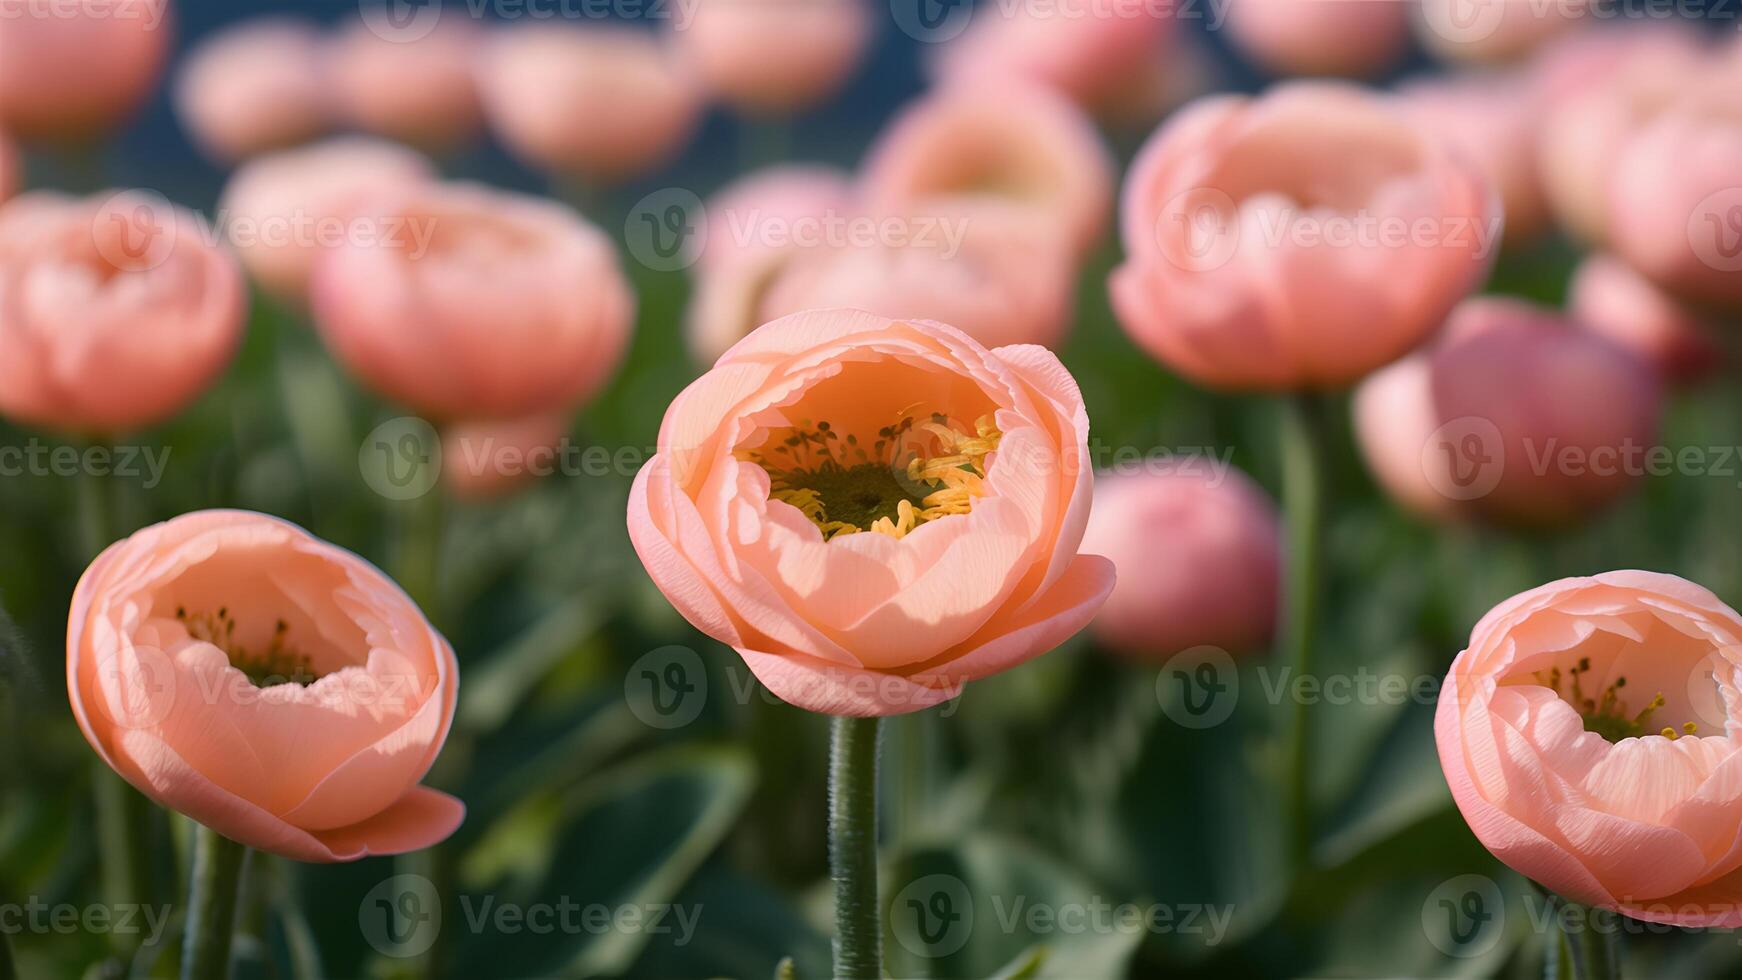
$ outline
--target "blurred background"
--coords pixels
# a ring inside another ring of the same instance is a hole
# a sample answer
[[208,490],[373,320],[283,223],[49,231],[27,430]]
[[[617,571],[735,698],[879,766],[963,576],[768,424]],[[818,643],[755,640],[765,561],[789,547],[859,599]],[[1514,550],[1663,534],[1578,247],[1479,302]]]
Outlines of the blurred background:
[[[229,370],[183,413],[118,441],[140,451],[138,469],[100,475],[16,462],[0,479],[0,902],[23,977],[172,976],[188,838],[183,820],[155,809],[130,831],[151,863],[145,888],[167,915],[160,931],[91,924],[90,908],[120,908],[103,868],[94,782],[108,779],[69,716],[62,678],[67,601],[92,552],[91,507],[108,514],[108,540],[192,509],[240,506],[282,516],[391,570],[417,566],[419,542],[440,541],[424,604],[458,650],[463,680],[454,731],[429,781],[468,803],[467,821],[452,839],[425,854],[321,867],[262,857],[251,864],[239,951],[240,977],[772,977],[789,956],[799,977],[828,976],[830,893],[824,835],[827,722],[765,694],[733,652],[688,627],[646,578],[623,530],[627,491],[672,398],[705,367],[686,319],[704,265],[652,246],[643,229],[769,165],[803,161],[855,172],[895,117],[930,92],[949,39],[1023,5],[865,2],[863,40],[841,48],[839,76],[782,110],[754,112],[709,95],[673,148],[608,179],[581,178],[507,146],[491,113],[431,154],[441,176],[566,201],[610,238],[640,306],[621,366],[545,440],[570,448],[551,476],[463,490],[440,478],[432,428],[327,357],[299,296],[253,285],[245,336]],[[1553,578],[1632,566],[1677,573],[1742,601],[1742,462],[1719,454],[1742,443],[1742,410],[1722,331],[1703,337],[1694,380],[1664,376],[1661,444],[1709,448],[1708,466],[1642,475],[1586,513],[1550,527],[1426,519],[1397,504],[1369,472],[1343,396],[1334,397],[1319,674],[1306,686],[1262,650],[1124,651],[1087,633],[1045,657],[970,687],[960,700],[891,722],[883,745],[883,887],[891,975],[920,977],[1540,976],[1546,910],[1538,893],[1483,851],[1454,809],[1436,758],[1431,727],[1438,681],[1482,614],[1503,598]],[[275,133],[264,118],[296,98],[293,86],[265,82],[238,114],[260,131],[175,96],[193,58],[232,28],[292,16],[325,38],[355,27],[359,6],[339,0],[174,0],[172,49],[140,106],[107,130],[69,141],[18,136],[23,189],[144,188],[213,219],[245,158],[360,127],[340,117]],[[1281,479],[1273,401],[1199,389],[1142,353],[1112,314],[1106,280],[1123,256],[1111,209],[1073,270],[1068,332],[1054,342],[1087,398],[1096,463],[1172,471],[1189,458],[1237,467],[1274,499]],[[1181,103],[1217,91],[1255,92],[1307,68],[1388,88],[1426,78],[1511,75],[1470,107],[1478,131],[1523,103],[1557,36],[1474,66],[1430,48],[1420,23],[1328,64],[1329,35],[1272,43],[1233,32],[1226,0],[1166,4],[1172,26],[1149,53],[1165,71],[1114,85],[1130,102],[1093,119],[1119,178],[1161,121]],[[618,25],[666,39],[683,4],[488,1],[439,3],[441,21],[485,33],[526,28],[536,10],[593,30]],[[1542,232],[1506,246],[1484,291],[1562,308],[1589,244],[1545,220]],[[1742,970],[1742,936],[1640,927],[1625,937],[1641,976],[1724,976]],[[1742,58],[1734,5],[1640,2],[1564,31],[1655,32],[1667,24]],[[1314,730],[1312,858],[1300,869],[1288,860],[1281,804],[1287,720],[1304,703]],[[78,440],[0,419],[0,443],[42,453]],[[1006,92],[993,75],[965,81],[973,98],[996,104]],[[285,72],[304,81],[336,71],[317,58]],[[1303,6],[1410,8],[1415,5],[1327,0]],[[1600,71],[1574,80],[1575,97],[1607,80]],[[1168,535],[1147,553],[1169,562]]]

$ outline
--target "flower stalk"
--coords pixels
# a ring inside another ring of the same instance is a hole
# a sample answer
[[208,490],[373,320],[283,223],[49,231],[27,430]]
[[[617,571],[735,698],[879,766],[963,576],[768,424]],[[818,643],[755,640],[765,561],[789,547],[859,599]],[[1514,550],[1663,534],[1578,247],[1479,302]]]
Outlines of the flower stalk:
[[830,876],[835,888],[834,976],[839,980],[878,980],[882,977],[881,926],[877,876],[877,805],[876,796],[880,719],[837,717],[832,720],[829,786]]
[[200,824],[197,828],[193,866],[189,881],[188,911],[182,957],[182,980],[227,980],[242,873],[247,861],[248,848]]

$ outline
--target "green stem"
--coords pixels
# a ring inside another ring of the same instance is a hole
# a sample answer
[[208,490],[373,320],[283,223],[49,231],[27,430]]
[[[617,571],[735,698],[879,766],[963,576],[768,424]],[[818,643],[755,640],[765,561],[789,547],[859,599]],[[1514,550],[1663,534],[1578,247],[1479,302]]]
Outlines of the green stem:
[[241,876],[249,854],[247,847],[226,838],[201,824],[196,831],[195,856],[189,883],[188,908],[182,955],[182,980],[224,980],[229,976],[230,953],[235,925]]
[[1570,953],[1571,973],[1574,980],[1621,980],[1620,959],[1616,947],[1614,930],[1600,930],[1594,918],[1599,914],[1595,909],[1562,900],[1563,908],[1559,917],[1563,932],[1556,939],[1557,943],[1564,936],[1566,952]]
[[832,724],[829,795],[830,856],[831,878],[835,886],[836,937],[833,944],[835,980],[878,980],[881,976],[881,928],[877,878],[877,761],[880,718],[834,718]]
[[[1287,568],[1281,636],[1283,656],[1297,678],[1304,679],[1314,674],[1314,636],[1317,626],[1320,585],[1321,542],[1325,507],[1323,464],[1327,449],[1326,414],[1313,396],[1301,394],[1285,402],[1282,423],[1283,503],[1287,538]],[[1291,721],[1287,794],[1291,856],[1297,869],[1308,865],[1312,840],[1312,816],[1310,771],[1312,726],[1306,703],[1298,698]]]
[[439,568],[446,517],[443,487],[438,484],[422,496],[406,504],[398,550],[398,582],[438,628],[443,627],[439,598]]

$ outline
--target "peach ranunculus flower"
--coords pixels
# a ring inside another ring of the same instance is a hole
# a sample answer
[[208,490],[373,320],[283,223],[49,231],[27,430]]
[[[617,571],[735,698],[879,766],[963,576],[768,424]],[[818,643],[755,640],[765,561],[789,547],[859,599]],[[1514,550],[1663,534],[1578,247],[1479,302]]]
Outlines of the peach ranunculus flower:
[[1263,0],[1257,3],[1237,1],[1228,8],[1226,29],[1236,49],[1275,75],[1329,75],[1367,78],[1382,73],[1404,56],[1409,42],[1409,7],[1402,2],[1325,2],[1321,0]]
[[319,26],[307,20],[289,17],[267,17],[243,22],[202,39],[178,68],[173,97],[180,122],[204,152],[221,161],[229,162],[307,142],[330,129],[334,121]]
[[1619,912],[1633,918],[1690,927],[1742,926],[1742,791],[1734,778],[1742,732],[1742,617],[1707,590],[1676,576],[1642,571],[1617,571],[1550,583],[1504,601],[1484,617],[1452,665],[1439,697],[1435,733],[1442,768],[1460,812],[1483,845],[1512,869],[1570,900]]
[[412,38],[384,37],[365,20],[356,17],[327,43],[326,58],[337,112],[346,121],[363,130],[437,152],[455,149],[478,136],[483,117],[476,84],[475,60],[483,39],[482,32],[471,22],[443,17],[429,33]]
[[1440,57],[1449,61],[1490,63],[1517,60],[1561,36],[1590,23],[1598,0],[1555,0],[1548,2],[1509,0],[1420,0],[1415,19],[1416,33],[1423,45]]
[[1403,504],[1427,516],[1476,518],[1509,525],[1551,527],[1569,525],[1611,504],[1637,486],[1656,443],[1663,398],[1660,383],[1644,361],[1598,334],[1577,327],[1554,313],[1511,299],[1477,298],[1462,304],[1437,343],[1371,376],[1355,392],[1354,411],[1358,441],[1375,478]]
[[349,240],[387,231],[359,220],[358,209],[374,196],[435,180],[436,169],[424,156],[406,147],[370,137],[348,136],[257,157],[236,170],[224,189],[219,211],[225,216],[225,231],[251,277],[280,298],[304,299],[318,254]]
[[513,420],[475,423],[460,422],[442,433],[442,485],[457,498],[468,501],[486,501],[507,496],[536,478],[555,474],[559,464],[558,451],[569,430],[570,416],[566,411]]
[[241,844],[308,862],[335,862],[422,849],[446,839],[461,823],[465,806],[451,796],[419,785],[442,747],[455,711],[459,670],[451,647],[398,586],[367,562],[282,520],[242,511],[202,511],[145,529],[103,551],[74,592],[68,626],[66,684],[74,718],[99,757],[142,793]]
[[152,426],[180,412],[207,390],[230,362],[244,329],[246,291],[235,257],[212,243],[213,233],[200,217],[143,190],[73,198],[50,192],[30,192],[0,206],[0,415],[22,424],[93,437],[122,435]]
[[1053,354],[1035,345],[987,349],[953,328],[925,321],[897,321],[855,311],[825,309],[764,324],[673,401],[662,424],[657,453],[636,477],[627,511],[630,538],[654,582],[692,625],[736,649],[770,692],[804,709],[836,715],[879,716],[913,712],[957,696],[963,684],[1017,665],[1063,642],[1092,619],[1114,584],[1110,561],[1077,553],[1093,494],[1087,447],[1088,421],[1077,385]]
[[1001,85],[994,97],[977,85],[950,85],[920,99],[895,119],[870,150],[861,182],[868,209],[895,214],[913,210],[932,198],[981,197],[1011,202],[1031,209],[1082,253],[1092,249],[1104,232],[1113,200],[1114,162],[1090,119],[1069,100],[1036,85]]
[[835,95],[860,64],[875,31],[867,0],[711,0],[696,5],[686,21],[674,23],[670,35],[674,50],[708,93],[745,113],[785,115],[811,108]]
[[382,395],[441,422],[515,419],[575,408],[609,380],[628,346],[636,301],[608,238],[570,208],[547,200],[493,190],[480,185],[430,183],[374,198],[361,212],[391,234],[378,241],[350,241],[321,253],[311,287],[311,310],[326,345],[347,368]]
[[1742,313],[1742,104],[1734,97],[1742,88],[1742,58],[1725,74],[1716,74],[1710,82],[1714,89],[1689,93],[1634,135],[1614,165],[1608,188],[1613,250],[1634,268],[1685,302],[1731,314]]
[[534,166],[603,183],[618,182],[654,169],[676,154],[698,127],[702,105],[696,84],[655,34],[627,27],[535,22],[499,29],[486,44],[480,64],[479,84],[487,122],[513,153]]
[[1628,349],[1656,368],[1662,379],[1675,384],[1696,384],[1713,376],[1723,369],[1727,356],[1720,337],[1722,325],[1685,305],[1612,255],[1595,254],[1582,261],[1570,287],[1569,312],[1575,322]]
[[1114,307],[1127,332],[1154,357],[1197,383],[1217,388],[1271,391],[1342,387],[1406,353],[1437,329],[1455,304],[1479,285],[1496,253],[1503,223],[1497,198],[1479,170],[1376,94],[1341,82],[1286,83],[1257,98],[1226,96],[1201,100],[1165,125],[1141,151],[1127,178],[1121,210],[1127,259],[1109,280]]
[[62,0],[53,3],[0,0],[0,125],[25,142],[73,144],[95,142],[126,119],[153,92],[172,44],[173,22],[169,0]]
[[1522,70],[1484,72],[1469,72],[1415,81],[1400,88],[1400,100],[1405,112],[1480,167],[1501,198],[1505,219],[1505,241],[1508,246],[1526,245],[1540,237],[1548,226],[1548,207],[1541,179],[1538,151],[1543,112],[1533,81]]
[[1275,506],[1258,486],[1237,470],[1194,461],[1163,471],[1100,474],[1096,479],[1095,506],[1084,539],[1084,550],[1108,557],[1120,571],[1117,586],[1091,627],[1096,637],[1110,648],[1138,657],[1163,658],[1206,644],[1236,654],[1260,651],[1269,642],[1276,622],[1281,571],[1281,530]]

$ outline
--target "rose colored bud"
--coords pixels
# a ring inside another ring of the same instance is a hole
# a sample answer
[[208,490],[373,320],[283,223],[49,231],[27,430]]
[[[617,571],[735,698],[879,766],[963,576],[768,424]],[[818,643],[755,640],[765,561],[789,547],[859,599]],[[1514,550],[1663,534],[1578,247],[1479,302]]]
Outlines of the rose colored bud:
[[1433,517],[1477,517],[1508,525],[1559,526],[1575,523],[1614,502],[1635,487],[1655,444],[1661,407],[1660,384],[1643,361],[1605,339],[1518,300],[1472,299],[1459,308],[1440,343],[1372,376],[1356,393],[1354,408],[1358,439],[1371,471],[1392,495],[1409,508]]
[[1738,63],[1725,83],[1714,78],[1711,91],[1700,90],[1682,99],[1633,136],[1616,162],[1608,186],[1613,248],[1623,260],[1673,294],[1689,302],[1732,313],[1742,312],[1742,109],[1733,96],[1742,86],[1742,65]]
[[1333,75],[1363,78],[1381,74],[1402,57],[1409,39],[1409,8],[1401,2],[1327,2],[1321,0],[1265,0],[1259,3],[1234,3],[1228,8],[1226,28],[1233,43],[1245,56],[1275,75]]
[[439,421],[511,419],[572,409],[590,397],[612,376],[626,348],[634,317],[634,297],[608,238],[570,209],[547,200],[466,184],[425,184],[374,199],[361,213],[392,233],[380,241],[350,241],[321,253],[310,288],[313,317],[328,347],[346,367],[383,396]]
[[897,318],[937,317],[991,348],[1015,343],[1057,346],[1069,329],[1076,294],[1076,264],[1070,248],[1021,207],[984,201],[934,212],[884,217],[875,223],[889,238],[865,243],[846,242],[804,251],[787,263],[767,290],[758,323],[807,310],[837,305]]
[[315,261],[322,250],[345,241],[379,237],[393,230],[358,220],[357,209],[373,196],[414,186],[435,179],[434,166],[419,153],[398,145],[367,137],[340,137],[302,148],[282,151],[251,160],[234,173],[224,191],[220,208],[226,219],[226,231],[249,273],[263,286],[282,298],[304,300]]
[[1114,585],[1111,562],[1077,553],[1093,494],[1087,447],[1088,422],[1078,386],[1052,353],[1034,345],[987,349],[955,329],[937,323],[895,321],[855,311],[825,309],[773,321],[744,339],[670,405],[660,432],[657,453],[637,475],[628,507],[629,536],[654,582],[694,626],[738,651],[767,690],[801,708],[834,715],[877,716],[914,712],[955,697],[965,683],[1005,670],[1051,649],[1088,624]]
[[873,22],[864,0],[711,0],[695,6],[687,21],[675,24],[670,36],[676,52],[708,92],[737,109],[754,114],[785,115],[816,106],[835,95],[859,65],[872,36]]
[[569,413],[551,413],[515,420],[455,424],[442,433],[442,481],[445,488],[458,499],[477,502],[501,498],[522,488],[533,479],[554,474],[559,465],[558,447],[569,431]]
[[1112,196],[1114,163],[1090,120],[1070,102],[1045,89],[1012,84],[1000,87],[995,98],[975,86],[951,86],[928,95],[905,110],[875,142],[864,169],[863,186],[869,208],[884,213],[901,213],[922,205],[928,198],[974,196],[1008,200],[1031,208],[1083,253],[1093,247],[1104,232]]
[[100,0],[64,0],[52,3],[7,1],[0,10],[0,125],[25,142],[86,143],[100,139],[133,112],[154,89],[172,41],[173,28],[168,0],[135,0],[125,3]]
[[483,118],[475,80],[474,62],[483,37],[474,24],[444,18],[428,33],[412,38],[385,37],[363,19],[355,19],[329,42],[326,53],[337,109],[342,118],[358,128],[437,152],[451,150],[477,137]]
[[231,161],[306,142],[331,128],[332,110],[319,30],[313,23],[289,17],[270,17],[246,22],[203,39],[177,71],[174,96],[179,120],[205,152],[220,160]]
[[602,182],[616,182],[650,171],[667,161],[691,138],[699,121],[701,107],[695,83],[675,63],[660,40],[648,32],[627,28],[536,22],[500,29],[485,47],[479,82],[487,119],[511,151],[533,165]]
[[1097,639],[1113,649],[1139,657],[1164,658],[1197,646],[1213,646],[1236,654],[1260,651],[1270,640],[1276,618],[1280,573],[1280,528],[1273,504],[1251,480],[1230,466],[1219,470],[1209,465],[1190,464],[1165,472],[1098,475],[1095,502],[1082,549],[1111,559],[1118,571],[1118,584],[1092,626]]
[[465,805],[451,796],[419,785],[445,741],[456,706],[458,669],[453,650],[400,588],[369,563],[282,520],[242,511],[201,511],[147,528],[105,550],[84,574],[73,596],[67,641],[67,689],[75,720],[101,759],[143,794],[237,842],[295,860],[332,863],[423,849],[448,838],[463,820]]
[[1719,326],[1682,304],[1613,256],[1597,254],[1584,260],[1572,282],[1568,308],[1575,322],[1630,350],[1655,367],[1662,378],[1675,384],[1694,384],[1710,378],[1722,368],[1727,355],[1717,336]]
[[27,193],[0,207],[0,394],[0,414],[22,424],[95,437],[117,436],[146,428],[175,416],[208,389],[229,363],[243,332],[246,293],[235,258],[212,244],[213,234],[201,218],[149,192],[128,190],[78,199],[47,192]]
[[1202,385],[1242,391],[1343,387],[1409,351],[1439,326],[1451,308],[1480,282],[1496,251],[1501,225],[1498,202],[1478,170],[1379,97],[1349,84],[1297,82],[1280,85],[1262,98],[1217,97],[1188,108],[1151,138],[1127,176],[1122,208],[1127,260],[1109,280],[1115,309],[1131,338],[1169,367]]
[[1527,69],[1533,77],[1538,96],[1551,109],[1581,97],[1615,75],[1630,70],[1629,66],[1643,57],[1697,62],[1707,56],[1709,46],[1702,32],[1687,21],[1675,20],[1630,21],[1598,23],[1564,35],[1544,45],[1533,57]]
[[933,47],[932,74],[944,83],[975,85],[991,93],[1010,83],[1032,83],[1053,89],[1095,115],[1117,114],[1131,101],[1132,89],[1154,80],[1157,66],[1173,62],[1175,54],[1188,46],[1173,39],[1177,22],[1148,0],[1066,0],[1060,3],[1008,5],[977,10],[968,28],[960,36]]
[[1502,73],[1457,75],[1414,82],[1400,89],[1403,108],[1420,126],[1444,139],[1454,150],[1478,165],[1500,196],[1504,207],[1506,245],[1513,246],[1531,243],[1547,229],[1548,213],[1537,153],[1543,114],[1530,79],[1520,71]]
[[[1489,63],[1517,60],[1557,37],[1588,22],[1595,0],[1555,0],[1548,2],[1509,0],[1421,0],[1415,20],[1416,33],[1424,46],[1444,60]],[[1387,6],[1404,6],[1400,4],[1379,4]]]
[[1510,868],[1571,901],[1614,910],[1637,919],[1689,927],[1742,926],[1742,850],[1735,846],[1742,829],[1742,787],[1730,777],[1738,765],[1742,617],[1704,588],[1674,576],[1637,570],[1553,582],[1509,599],[1484,617],[1453,664],[1440,693],[1434,728],[1440,762],[1458,808],[1481,843]]
[[[1623,51],[1591,56],[1595,61],[1578,92],[1550,101],[1551,112],[1544,124],[1539,150],[1543,186],[1556,217],[1571,233],[1588,243],[1600,245],[1609,241],[1610,187],[1615,165],[1633,136],[1691,85],[1699,84],[1712,64],[1709,52],[1697,37],[1679,32],[1648,32],[1627,43]],[[1569,70],[1569,83],[1576,76]]]

